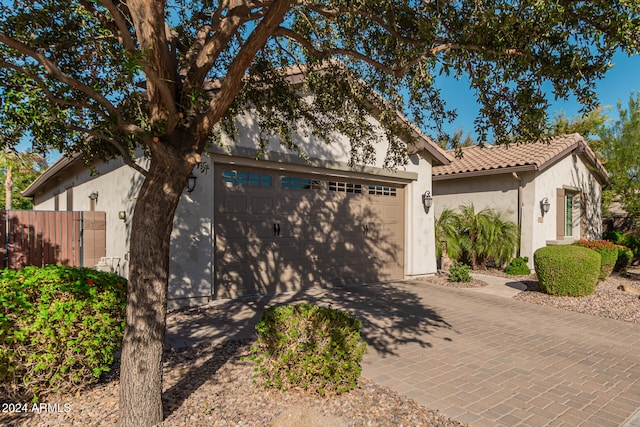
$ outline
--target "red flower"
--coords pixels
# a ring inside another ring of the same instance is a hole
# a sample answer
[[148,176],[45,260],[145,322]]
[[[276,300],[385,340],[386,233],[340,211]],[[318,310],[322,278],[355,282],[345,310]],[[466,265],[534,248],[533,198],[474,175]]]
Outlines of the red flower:
[[91,281],[93,280],[88,280],[87,283],[89,286],[95,286],[95,282]]

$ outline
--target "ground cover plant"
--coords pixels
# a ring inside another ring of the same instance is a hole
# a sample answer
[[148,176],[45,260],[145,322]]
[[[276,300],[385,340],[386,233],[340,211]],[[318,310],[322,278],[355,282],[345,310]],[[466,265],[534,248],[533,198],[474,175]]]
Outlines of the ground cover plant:
[[367,345],[360,337],[361,322],[344,312],[308,304],[274,306],[265,311],[256,327],[258,338],[251,350],[252,354],[251,358],[255,363],[255,378],[259,384],[280,389],[298,388],[322,394],[337,394],[348,391],[356,387],[361,371],[360,364]]
[[121,345],[124,326],[124,310],[126,302],[126,280],[116,275],[83,268],[50,265],[43,267],[26,267],[22,270],[0,270],[0,372],[0,394],[18,401],[37,400],[43,396],[59,391],[71,391],[82,388],[98,379],[102,373],[108,371],[114,360],[114,355]]
[[467,265],[461,263],[455,260],[449,269],[449,273],[448,282],[471,282],[472,278],[470,274],[471,267]]
[[600,273],[598,277],[599,280],[604,280],[613,272],[618,256],[618,250],[614,244],[606,240],[579,240],[574,243],[574,245],[591,249],[597,252],[601,257]]
[[541,291],[552,295],[583,296],[592,294],[595,290],[600,272],[601,259],[599,254],[593,250],[575,245],[544,246],[534,252],[534,266],[538,279]]
[[512,275],[526,275],[531,274],[531,271],[527,264],[529,257],[515,257],[505,269],[505,273]]

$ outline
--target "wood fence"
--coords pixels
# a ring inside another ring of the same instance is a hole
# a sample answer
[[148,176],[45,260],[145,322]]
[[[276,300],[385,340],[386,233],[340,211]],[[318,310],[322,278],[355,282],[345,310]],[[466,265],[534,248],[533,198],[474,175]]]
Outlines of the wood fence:
[[104,212],[84,211],[0,211],[0,268],[20,269],[28,265],[41,266],[49,264],[62,264],[72,266],[81,266],[92,267],[97,264],[101,257],[106,256],[106,216]]

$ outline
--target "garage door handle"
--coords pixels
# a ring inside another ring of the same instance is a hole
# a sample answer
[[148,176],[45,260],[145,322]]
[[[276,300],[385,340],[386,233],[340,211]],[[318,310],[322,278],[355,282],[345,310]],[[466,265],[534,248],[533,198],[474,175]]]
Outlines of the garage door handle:
[[279,223],[275,223],[274,222],[273,227],[274,236],[280,236],[281,228]]

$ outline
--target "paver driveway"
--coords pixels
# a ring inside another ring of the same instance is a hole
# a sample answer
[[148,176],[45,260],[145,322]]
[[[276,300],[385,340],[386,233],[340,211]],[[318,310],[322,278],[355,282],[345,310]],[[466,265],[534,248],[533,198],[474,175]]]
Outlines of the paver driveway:
[[419,403],[474,426],[622,426],[640,407],[640,325],[605,319],[479,293],[466,289],[457,289],[416,281],[387,284],[353,286],[328,290],[315,289],[296,293],[221,303],[217,315],[199,318],[195,316],[168,325],[167,345],[182,346],[205,339],[214,340],[226,337],[246,338],[254,335],[253,328],[265,306],[298,301],[326,304],[352,312],[363,321],[363,333],[370,346],[363,362],[363,375],[412,398]]

